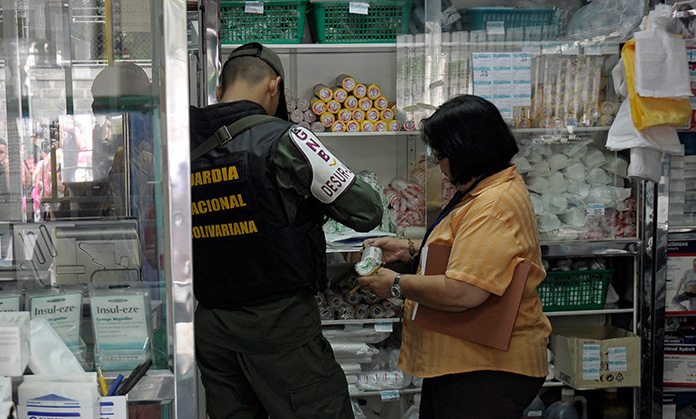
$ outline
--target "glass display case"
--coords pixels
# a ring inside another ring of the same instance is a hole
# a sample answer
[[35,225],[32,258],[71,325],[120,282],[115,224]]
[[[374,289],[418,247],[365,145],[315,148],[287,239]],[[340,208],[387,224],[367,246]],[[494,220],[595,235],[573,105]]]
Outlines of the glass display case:
[[[19,297],[19,310],[30,311],[31,318],[46,317],[86,371],[102,370],[108,385],[120,374],[128,376],[134,368],[150,359],[153,366],[128,395],[130,413],[152,417],[196,417],[195,366],[193,355],[193,300],[191,280],[188,166],[188,126],[188,92],[174,87],[186,84],[188,78],[186,54],[186,5],[185,1],[111,0],[48,1],[40,0],[7,0],[2,3],[2,34],[0,145],[0,298]],[[41,308],[47,297],[55,304],[77,302],[81,315],[65,319]]]

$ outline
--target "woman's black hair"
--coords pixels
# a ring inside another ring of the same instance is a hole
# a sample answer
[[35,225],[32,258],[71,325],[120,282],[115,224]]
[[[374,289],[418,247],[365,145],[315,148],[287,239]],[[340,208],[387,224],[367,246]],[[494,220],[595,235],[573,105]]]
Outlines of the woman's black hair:
[[485,174],[494,173],[509,167],[511,159],[519,151],[514,137],[495,105],[480,97],[472,95],[460,95],[449,100],[442,105],[428,118],[423,121],[423,140],[430,148],[449,159],[451,177],[450,181],[455,184],[465,184],[474,178]]

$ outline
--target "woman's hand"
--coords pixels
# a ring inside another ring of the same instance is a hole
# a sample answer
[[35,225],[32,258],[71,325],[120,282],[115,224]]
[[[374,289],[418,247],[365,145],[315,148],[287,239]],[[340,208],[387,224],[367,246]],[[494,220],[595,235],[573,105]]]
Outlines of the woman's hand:
[[397,274],[395,271],[382,267],[373,275],[365,277],[359,277],[358,280],[362,289],[370,292],[383,299],[392,297],[391,291],[391,287]]
[[367,239],[362,243],[364,248],[368,246],[379,247],[382,251],[382,258],[384,262],[405,261],[409,261],[411,257],[407,240],[399,239],[392,237],[381,237],[377,238],[373,238]]

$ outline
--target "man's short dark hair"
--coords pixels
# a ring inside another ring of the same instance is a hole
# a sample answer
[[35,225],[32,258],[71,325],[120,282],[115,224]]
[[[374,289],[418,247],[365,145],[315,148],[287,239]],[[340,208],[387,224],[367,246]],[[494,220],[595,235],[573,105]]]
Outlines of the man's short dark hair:
[[465,184],[477,176],[494,173],[509,167],[511,159],[519,150],[512,132],[495,106],[490,102],[480,97],[472,95],[460,95],[449,100],[439,107],[433,115],[423,121],[423,139],[425,143],[449,160],[451,176],[450,181],[457,184]]
[[272,67],[260,58],[251,56],[244,56],[235,58],[226,62],[223,68],[221,78],[221,84],[223,92],[234,82],[238,80],[242,80],[253,85],[260,83],[269,76],[279,76]]

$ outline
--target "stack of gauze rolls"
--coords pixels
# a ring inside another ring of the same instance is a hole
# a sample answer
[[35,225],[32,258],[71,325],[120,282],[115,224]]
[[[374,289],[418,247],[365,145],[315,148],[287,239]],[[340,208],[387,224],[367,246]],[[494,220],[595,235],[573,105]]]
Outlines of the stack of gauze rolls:
[[286,88],[285,93],[288,114],[291,121],[308,129],[312,129],[312,124],[317,121],[317,115],[310,110],[310,104],[308,99],[302,97],[295,99],[294,94],[290,90]]
[[311,130],[317,132],[329,131],[334,132],[381,132],[407,130],[415,130],[416,126],[414,122],[407,120],[406,114],[401,111],[384,95],[379,85],[360,83],[349,75],[341,74],[332,83],[315,85],[312,90],[313,97],[309,98],[300,97],[292,101],[288,100],[288,111],[291,121],[305,126],[309,125]]
[[316,294],[317,303],[320,311],[320,316],[322,320],[342,320],[363,319],[374,318],[372,319],[387,318],[398,316],[401,310],[401,306],[389,299],[381,299],[375,295],[369,292],[356,287],[358,286],[357,275],[351,275],[351,276],[323,292]]

